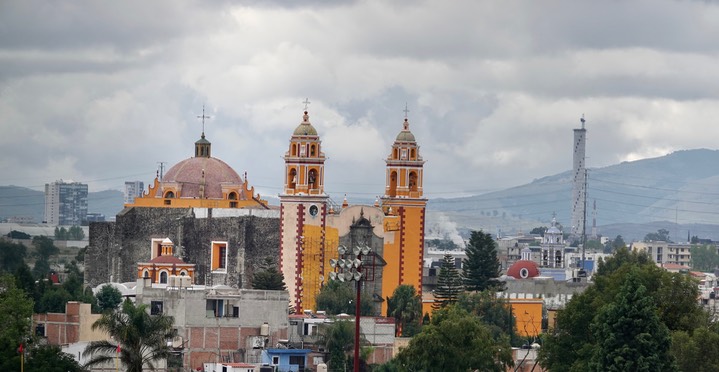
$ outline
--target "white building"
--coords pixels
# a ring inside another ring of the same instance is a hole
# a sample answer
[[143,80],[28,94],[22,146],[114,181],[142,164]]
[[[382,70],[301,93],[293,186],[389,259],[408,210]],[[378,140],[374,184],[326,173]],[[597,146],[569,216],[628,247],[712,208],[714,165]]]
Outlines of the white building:
[[88,185],[78,182],[60,180],[45,185],[45,202],[44,223],[51,225],[79,226],[85,222],[88,210]]
[[144,189],[144,183],[141,181],[126,181],[124,191],[124,204],[134,204],[135,197],[142,196]]

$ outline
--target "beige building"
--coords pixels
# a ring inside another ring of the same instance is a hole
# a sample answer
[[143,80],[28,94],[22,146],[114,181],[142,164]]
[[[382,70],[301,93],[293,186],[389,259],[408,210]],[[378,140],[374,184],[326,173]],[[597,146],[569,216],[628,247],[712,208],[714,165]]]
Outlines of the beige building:
[[687,266],[691,266],[691,244],[682,243],[670,243],[662,241],[650,241],[648,242],[636,242],[632,243],[631,248],[633,251],[640,252],[645,252],[658,264],[674,264]]

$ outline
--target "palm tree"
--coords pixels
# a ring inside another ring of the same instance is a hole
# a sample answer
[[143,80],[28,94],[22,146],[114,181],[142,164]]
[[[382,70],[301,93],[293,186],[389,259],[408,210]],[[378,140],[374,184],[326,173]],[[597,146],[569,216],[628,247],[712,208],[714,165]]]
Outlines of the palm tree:
[[388,310],[387,315],[395,318],[397,327],[396,332],[396,336],[412,336],[416,330],[420,317],[422,316],[421,299],[417,293],[415,287],[410,285],[400,285],[395,290],[392,296],[388,300]]
[[83,356],[92,358],[86,363],[85,368],[113,362],[119,352],[119,362],[123,364],[128,372],[141,372],[145,368],[155,371],[155,364],[159,361],[166,359],[170,354],[170,348],[167,344],[167,339],[174,336],[173,330],[174,318],[166,315],[150,315],[145,304],[136,305],[128,299],[122,305],[121,310],[103,314],[92,326],[93,330],[100,329],[106,332],[117,344],[106,340],[90,342],[84,351]]

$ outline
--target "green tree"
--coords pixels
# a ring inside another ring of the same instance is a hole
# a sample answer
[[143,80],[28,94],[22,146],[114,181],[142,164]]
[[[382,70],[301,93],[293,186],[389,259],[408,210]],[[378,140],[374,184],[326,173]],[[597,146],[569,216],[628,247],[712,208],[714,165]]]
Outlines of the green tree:
[[521,346],[523,341],[515,331],[515,326],[516,320],[511,310],[510,304],[504,300],[496,297],[494,292],[488,291],[482,291],[484,292],[464,293],[460,295],[457,302],[457,306],[479,318],[481,322],[487,326],[495,340],[499,340],[505,337],[509,337],[510,343],[514,346]]
[[114,361],[118,348],[120,349],[119,360],[123,366],[123,370],[130,372],[142,372],[144,367],[154,371],[157,362],[167,359],[170,354],[170,348],[167,344],[167,339],[174,336],[173,328],[174,324],[174,318],[164,314],[151,316],[145,304],[135,305],[129,299],[122,303],[122,310],[105,313],[91,326],[93,330],[100,329],[116,340],[117,344],[106,340],[89,342],[82,355],[91,358],[86,364],[86,368]]
[[268,257],[263,263],[261,269],[254,273],[252,281],[253,289],[266,290],[285,290],[284,277],[282,273],[278,271],[274,262],[273,259]]
[[20,239],[27,240],[31,239],[31,235],[28,234],[21,231],[13,230],[11,232],[7,234],[8,237],[12,239]]
[[465,251],[466,257],[463,261],[462,273],[465,289],[470,291],[503,290],[503,283],[498,279],[501,274],[501,267],[497,255],[497,248],[493,238],[488,234],[478,231],[472,231]]
[[328,324],[322,324],[320,327],[320,342],[324,344],[329,356],[328,362],[330,370],[335,371],[342,371],[346,366],[349,359],[347,354],[354,349],[354,323],[346,320],[336,320]]
[[99,309],[102,312],[114,311],[122,301],[122,294],[119,290],[112,286],[107,284],[100,288],[96,296]]
[[713,245],[703,245],[699,246],[691,246],[691,267],[695,270],[706,272],[712,271],[719,266],[719,254],[717,254],[717,248]]
[[545,226],[540,226],[542,227],[536,227],[531,230],[530,233],[531,234],[537,235],[544,236],[544,233],[549,229]]
[[13,273],[20,267],[24,265],[27,250],[25,246],[21,244],[18,244],[2,240],[0,240],[0,272]]
[[511,348],[507,339],[495,340],[486,326],[481,323],[477,317],[473,316],[457,306],[450,306],[435,311],[430,325],[424,326],[421,332],[412,338],[408,346],[399,352],[395,365],[402,371],[503,371],[512,364]]
[[672,333],[672,337],[671,352],[676,360],[680,371],[703,372],[710,372],[719,371],[719,333],[715,325],[712,327],[699,327],[692,332],[678,331]]
[[[317,309],[326,311],[328,315],[349,314],[355,315],[355,301],[356,297],[355,282],[342,282],[335,280],[330,280],[327,284],[322,287],[316,299]],[[360,306],[360,314],[363,316],[369,316],[373,315],[373,307],[372,302],[368,295],[362,292]]]
[[673,356],[669,353],[671,340],[668,328],[660,320],[656,313],[656,307],[651,297],[647,296],[647,290],[638,277],[637,268],[633,268],[627,276],[614,301],[602,307],[590,327],[597,340],[590,363],[590,369],[598,372],[611,371],[668,371],[677,370]]
[[33,311],[33,303],[23,290],[16,286],[15,278],[8,274],[0,276],[0,370],[5,371],[14,371],[19,370],[20,362],[20,357],[16,350],[21,343],[26,344],[30,335],[31,325],[31,319]]
[[387,316],[395,318],[396,330],[395,335],[403,337],[412,337],[419,329],[419,324],[422,313],[421,299],[414,286],[405,284],[397,287],[394,291],[392,297],[388,298],[388,305]]
[[45,236],[34,236],[32,243],[35,248],[34,256],[37,258],[33,269],[33,273],[36,278],[45,278],[50,271],[50,266],[49,261],[51,257],[59,253],[59,249],[54,244],[53,240]]
[[463,290],[462,281],[458,271],[455,266],[455,261],[453,256],[447,253],[443,258],[439,274],[437,278],[437,285],[434,294],[435,299],[433,305],[433,309],[438,309],[454,303],[457,299],[459,295]]
[[29,351],[29,356],[25,365],[25,370],[30,371],[57,372],[82,372],[86,370],[75,360],[73,356],[62,351],[60,347],[55,345],[38,345],[33,347]]
[[670,273],[656,266],[645,253],[629,252],[625,247],[616,252],[614,256],[604,261],[600,261],[598,269],[594,276],[594,284],[588,287],[582,294],[574,296],[558,314],[556,320],[556,327],[552,333],[546,334],[540,353],[540,359],[543,366],[553,371],[589,370],[589,362],[599,341],[595,330],[590,329],[590,325],[606,304],[616,304],[619,292],[632,270],[638,281],[646,290],[645,296],[653,302],[660,321],[671,331],[682,331],[691,332],[694,328],[709,325],[709,316],[697,302],[698,290],[696,283],[686,275]]
[[645,235],[644,240],[645,242],[654,241],[658,241],[671,242],[670,238],[669,237],[669,231],[665,229],[660,229],[655,233],[649,233]]
[[79,226],[74,226],[70,227],[67,234],[68,240],[82,240],[86,237],[85,236],[83,229]]

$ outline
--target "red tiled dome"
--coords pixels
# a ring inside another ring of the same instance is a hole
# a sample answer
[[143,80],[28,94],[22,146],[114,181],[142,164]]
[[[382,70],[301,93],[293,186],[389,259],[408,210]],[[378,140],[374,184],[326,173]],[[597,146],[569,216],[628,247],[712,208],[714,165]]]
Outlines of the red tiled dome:
[[510,276],[516,279],[524,279],[533,278],[539,275],[539,270],[538,266],[534,261],[526,260],[519,260],[512,265],[507,271],[507,276]]
[[[202,181],[202,172],[204,169],[205,187],[205,198],[214,199],[223,199],[221,184],[240,186],[243,183],[241,177],[226,163],[216,158],[208,157],[194,157],[182,161],[173,166],[164,176],[162,182],[165,183],[177,183],[181,184],[181,198],[200,198],[200,185]],[[157,197],[162,197],[161,190],[158,189]]]

